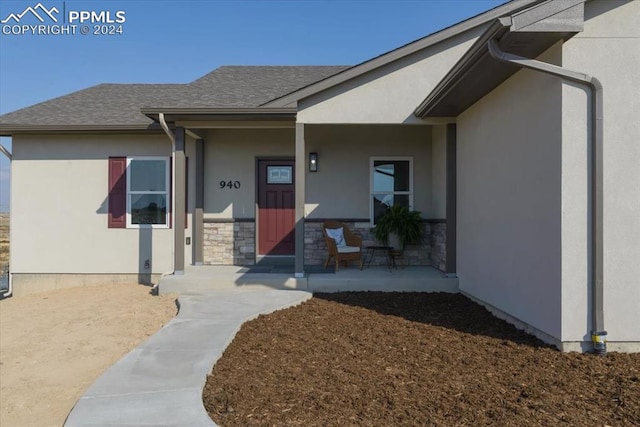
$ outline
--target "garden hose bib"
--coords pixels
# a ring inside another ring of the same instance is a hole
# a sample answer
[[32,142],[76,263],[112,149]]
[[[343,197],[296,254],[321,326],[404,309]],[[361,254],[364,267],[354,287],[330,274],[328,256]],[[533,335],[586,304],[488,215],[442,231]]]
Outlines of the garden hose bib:
[[592,331],[591,339],[592,339],[595,354],[604,356],[607,352],[607,345],[606,347],[607,339],[607,331]]

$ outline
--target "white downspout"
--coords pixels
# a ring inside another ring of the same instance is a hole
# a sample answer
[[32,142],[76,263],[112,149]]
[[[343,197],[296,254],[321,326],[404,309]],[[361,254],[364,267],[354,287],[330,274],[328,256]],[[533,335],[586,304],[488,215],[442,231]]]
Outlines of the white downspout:
[[7,273],[8,279],[8,287],[7,291],[0,294],[2,297],[2,299],[7,298],[12,296],[12,275],[9,270]]
[[[12,275],[9,270],[7,273],[8,281],[8,288],[6,292],[2,293],[2,298],[6,298],[12,296]],[[9,150],[5,148],[1,143],[0,145],[0,152],[5,155],[8,159],[11,164],[12,161],[12,155]],[[11,214],[10,212],[10,216],[11,218]],[[10,241],[11,243],[11,239],[10,237]]]
[[9,160],[11,163],[12,159],[12,155],[1,143],[0,145],[0,152],[6,156]]
[[[159,113],[159,122],[162,128],[165,132],[171,141],[172,146],[171,147],[172,156],[171,157],[171,176],[174,177],[176,176],[175,171],[175,153],[176,149],[175,136],[168,126],[165,119],[164,113]],[[171,212],[175,213],[175,178],[171,180]],[[172,256],[171,256],[173,265],[172,268],[172,273],[175,272],[175,233],[171,233],[172,237]]]

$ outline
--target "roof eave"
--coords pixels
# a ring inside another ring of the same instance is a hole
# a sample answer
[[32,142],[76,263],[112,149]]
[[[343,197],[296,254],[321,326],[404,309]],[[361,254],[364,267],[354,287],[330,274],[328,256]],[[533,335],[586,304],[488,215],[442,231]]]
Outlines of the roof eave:
[[155,123],[145,124],[107,125],[36,125],[14,124],[8,123],[6,124],[0,124],[0,136],[5,137],[10,137],[16,134],[62,133],[109,133],[136,132],[154,132],[161,131],[160,126]]
[[506,33],[510,24],[503,18],[494,21],[491,25],[478,39],[452,68],[417,107],[414,111],[414,115],[419,118],[425,118],[428,114],[443,97],[466,75],[471,72],[480,59],[486,54],[486,45],[489,40],[500,37]]
[[[494,60],[489,54],[488,45],[489,40],[496,40],[505,51],[525,57],[536,57],[560,40],[566,40],[582,30],[584,21],[584,0],[559,0],[554,2],[545,2],[514,14],[495,20],[445,76],[416,108],[413,113],[417,118],[434,117],[457,116],[518,71],[519,67]],[[555,19],[546,21],[550,16]]]
[[201,121],[218,120],[296,120],[297,108],[267,108],[263,107],[249,108],[186,108],[164,107],[143,107],[140,112],[155,121],[159,121],[159,114],[163,113],[167,121],[171,122],[189,120]]

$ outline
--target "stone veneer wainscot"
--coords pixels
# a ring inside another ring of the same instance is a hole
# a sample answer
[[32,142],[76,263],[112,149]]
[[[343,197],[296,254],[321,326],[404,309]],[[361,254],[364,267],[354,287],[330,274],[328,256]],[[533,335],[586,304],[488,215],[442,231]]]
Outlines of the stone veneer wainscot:
[[223,220],[205,219],[204,224],[203,260],[204,264],[217,265],[254,265],[256,257],[256,229],[254,220]]
[[[446,223],[442,220],[428,220],[423,223],[424,234],[420,245],[407,245],[402,258],[398,261],[401,265],[416,266],[432,266],[444,271],[446,255]],[[306,220],[305,225],[305,234],[304,238],[305,246],[304,255],[305,265],[319,265],[325,262],[327,254],[326,244],[322,236],[322,230],[323,220]],[[339,220],[346,224],[353,233],[363,237],[363,247],[377,245],[368,221],[350,220]],[[383,265],[387,263],[386,256],[378,250],[375,257],[372,261],[371,265]]]
[[[204,226],[204,264],[215,265],[254,265],[256,258],[256,229],[254,220],[227,220],[205,219]],[[424,233],[421,245],[408,245],[399,261],[400,265],[417,266],[432,266],[444,271],[446,258],[446,223],[441,220],[428,220],[423,223]],[[308,219],[305,223],[305,249],[304,253],[305,265],[321,265],[326,261],[327,249],[322,234],[322,221]],[[363,239],[363,247],[375,245],[376,242],[368,222],[353,220],[344,221],[353,233],[360,235]],[[383,253],[378,251],[371,265],[383,265],[387,262],[386,257]]]

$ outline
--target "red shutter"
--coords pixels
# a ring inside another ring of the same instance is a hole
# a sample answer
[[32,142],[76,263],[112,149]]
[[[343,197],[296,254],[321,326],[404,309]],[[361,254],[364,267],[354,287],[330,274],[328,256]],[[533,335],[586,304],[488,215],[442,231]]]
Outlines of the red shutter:
[[108,216],[108,228],[126,228],[126,193],[127,189],[126,178],[126,166],[127,162],[126,157],[110,157],[109,159]]

